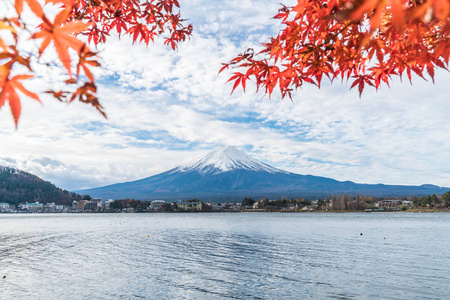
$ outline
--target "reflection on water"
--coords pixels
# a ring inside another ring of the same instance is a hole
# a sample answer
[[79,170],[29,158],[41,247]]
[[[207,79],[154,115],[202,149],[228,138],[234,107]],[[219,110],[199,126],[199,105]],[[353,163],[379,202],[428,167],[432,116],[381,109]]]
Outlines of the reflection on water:
[[406,213],[338,214],[220,213],[204,214],[70,214],[0,215],[0,299],[16,298],[21,299],[109,299],[113,298],[134,299],[146,298],[207,299],[225,298],[240,299],[297,299],[302,298],[335,299],[450,299],[450,214],[410,214]]

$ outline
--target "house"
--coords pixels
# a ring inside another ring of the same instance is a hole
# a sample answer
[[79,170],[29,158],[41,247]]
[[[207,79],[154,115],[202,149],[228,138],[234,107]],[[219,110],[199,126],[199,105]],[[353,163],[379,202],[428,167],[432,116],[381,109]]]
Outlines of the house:
[[4,212],[9,211],[10,205],[9,203],[1,202],[0,203],[0,212]]
[[109,200],[105,201],[104,206],[105,204],[105,209],[108,210],[110,209],[110,204],[115,200],[111,199],[107,199]]
[[96,203],[97,207],[97,208],[101,208],[102,206],[102,199],[100,198],[93,198],[88,202]]
[[225,210],[231,210],[233,203],[231,203],[227,201],[223,203],[222,206],[224,209]]
[[68,208],[66,205],[55,205],[55,212],[67,212]]
[[44,204],[42,203],[36,202],[34,203],[26,203],[25,206],[27,211],[32,212],[41,212],[43,210]]
[[201,211],[203,208],[203,202],[199,200],[189,200],[179,203],[178,204],[178,208],[179,210],[192,211]]
[[382,200],[377,203],[379,208],[381,209],[390,210],[397,210],[398,208],[398,206],[402,205],[402,201],[400,200]]
[[233,203],[230,208],[231,210],[236,211],[240,211],[241,209],[241,203]]
[[43,208],[43,212],[55,212],[55,208],[56,206],[54,202],[52,203],[46,203]]
[[214,204],[211,205],[212,209],[212,211],[222,211],[223,209],[223,207],[220,203],[216,205]]
[[150,209],[154,211],[160,211],[165,203],[167,202],[163,200],[155,200],[153,201],[152,201],[150,205]]
[[[72,211],[75,212],[75,211],[80,212],[84,211],[85,207],[88,202],[88,200],[84,200],[76,201],[74,200],[72,204]],[[95,206],[97,205],[96,203]]]
[[[98,207],[99,209],[98,202],[96,201],[87,201],[86,203],[85,201],[84,210],[87,211],[97,211]],[[100,199],[100,203],[101,205],[101,201]]]
[[408,200],[402,200],[402,203],[408,205],[408,206],[412,206],[413,202],[412,204],[412,201]]

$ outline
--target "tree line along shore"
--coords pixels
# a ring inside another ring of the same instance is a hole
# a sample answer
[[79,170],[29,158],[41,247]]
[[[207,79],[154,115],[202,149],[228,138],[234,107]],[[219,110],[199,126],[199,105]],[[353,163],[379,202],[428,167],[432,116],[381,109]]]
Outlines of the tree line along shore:
[[131,199],[109,200],[104,201],[99,198],[93,198],[88,195],[76,195],[75,200],[69,205],[62,203],[39,201],[17,203],[0,202],[0,212],[5,213],[99,213],[134,212],[219,212],[223,211],[234,212],[354,212],[363,211],[367,212],[384,211],[434,211],[445,212],[450,211],[450,191],[443,194],[436,194],[419,197],[378,198],[357,194],[353,196],[347,193],[336,195],[322,199],[311,200],[302,198],[292,198],[270,199],[266,198],[256,199],[246,197],[240,202],[223,202],[215,203],[207,202],[197,199],[180,200],[172,202],[161,200],[155,200],[151,201]]

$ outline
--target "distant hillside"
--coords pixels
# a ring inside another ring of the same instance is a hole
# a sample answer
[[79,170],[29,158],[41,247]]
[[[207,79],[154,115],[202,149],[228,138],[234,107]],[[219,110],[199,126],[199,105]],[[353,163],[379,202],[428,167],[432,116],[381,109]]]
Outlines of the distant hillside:
[[[57,204],[63,204],[70,205],[74,198],[70,192],[62,190],[51,183],[40,178],[32,174],[12,168],[0,166],[0,202],[5,202],[18,205],[16,204],[23,202],[33,202],[38,201],[42,203],[54,202]],[[72,194],[76,197],[78,195]]]

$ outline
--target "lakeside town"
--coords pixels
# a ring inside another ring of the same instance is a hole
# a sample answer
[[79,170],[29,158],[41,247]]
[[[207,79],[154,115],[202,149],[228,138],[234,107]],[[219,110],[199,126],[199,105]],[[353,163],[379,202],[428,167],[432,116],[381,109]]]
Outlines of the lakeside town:
[[295,199],[262,199],[257,200],[250,198],[245,198],[240,202],[235,203],[226,201],[222,203],[211,203],[196,199],[171,202],[160,200],[147,201],[131,199],[116,200],[110,199],[104,201],[100,198],[92,198],[86,194],[82,200],[73,200],[72,205],[54,204],[56,203],[27,202],[16,205],[4,202],[0,202],[0,213],[110,213],[167,212],[317,212],[360,211],[368,212],[385,211],[437,210],[442,211],[448,210],[450,205],[450,191],[442,195],[436,194],[420,197],[407,197],[403,199],[374,198],[357,194],[353,197],[347,194],[339,195],[334,195],[330,198],[311,200],[301,198]]

